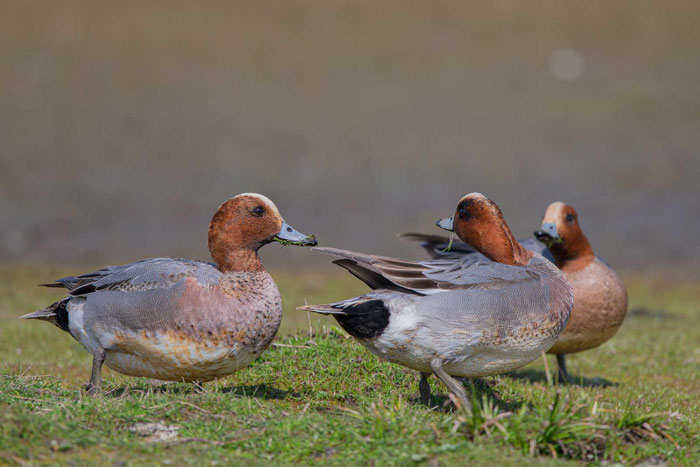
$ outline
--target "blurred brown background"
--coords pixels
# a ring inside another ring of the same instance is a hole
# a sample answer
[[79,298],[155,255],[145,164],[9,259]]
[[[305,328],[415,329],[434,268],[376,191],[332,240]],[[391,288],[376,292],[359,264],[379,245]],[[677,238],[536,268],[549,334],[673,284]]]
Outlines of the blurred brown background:
[[[437,232],[433,220],[451,214],[461,195],[479,190],[499,203],[516,235],[527,236],[538,226],[545,207],[554,199],[572,203],[579,211],[584,228],[598,253],[620,268],[631,270],[677,267],[692,272],[700,259],[700,2],[422,1],[273,0],[260,2],[2,1],[0,32],[0,262],[73,263],[120,262],[161,255],[207,258],[205,229],[219,203],[240,192],[257,191],[272,197],[289,223],[305,233],[316,233],[323,244],[417,258],[419,251],[394,239],[400,231]],[[267,265],[327,265],[326,259],[299,249],[267,246],[263,255]]]

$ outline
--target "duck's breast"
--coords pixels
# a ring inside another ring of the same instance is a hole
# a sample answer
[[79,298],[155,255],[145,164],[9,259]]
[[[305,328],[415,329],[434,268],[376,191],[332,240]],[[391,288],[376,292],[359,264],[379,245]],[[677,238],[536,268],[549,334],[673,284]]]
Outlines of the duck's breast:
[[621,325],[627,312],[628,300],[626,289],[616,273],[603,261],[596,259],[588,266],[578,271],[564,273],[574,292],[574,305],[569,322],[561,336],[551,349],[549,353],[573,353],[596,347],[614,336]]

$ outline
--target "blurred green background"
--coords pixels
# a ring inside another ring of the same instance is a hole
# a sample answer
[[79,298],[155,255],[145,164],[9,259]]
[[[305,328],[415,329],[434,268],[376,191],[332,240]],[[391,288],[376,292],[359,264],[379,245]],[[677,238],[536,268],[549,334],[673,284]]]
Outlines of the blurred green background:
[[[260,2],[4,1],[0,21],[0,263],[96,265],[159,255],[207,258],[206,228],[219,203],[242,191],[264,192],[274,200],[289,223],[303,232],[317,234],[322,244],[407,257],[422,257],[418,250],[395,240],[394,234],[403,231],[435,232],[434,219],[451,214],[461,195],[479,190],[499,203],[516,235],[527,236],[538,226],[545,207],[554,199],[569,202],[579,210],[582,224],[598,253],[619,269],[697,274],[700,231],[700,3],[691,1],[570,2],[566,1],[420,1],[273,0]],[[266,247],[262,256],[269,267],[327,267],[327,259],[297,248]]]

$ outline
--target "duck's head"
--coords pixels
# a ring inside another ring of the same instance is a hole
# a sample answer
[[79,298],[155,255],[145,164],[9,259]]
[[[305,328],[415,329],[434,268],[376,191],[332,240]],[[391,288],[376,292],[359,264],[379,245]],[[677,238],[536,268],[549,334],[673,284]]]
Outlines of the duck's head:
[[214,215],[209,226],[208,243],[212,257],[222,271],[262,270],[262,266],[257,255],[257,250],[265,244],[276,241],[286,245],[313,246],[317,245],[316,237],[305,235],[297,231],[285,222],[274,203],[268,198],[262,195],[254,193],[244,193],[236,196],[223,203]]
[[573,207],[562,202],[554,202],[549,205],[543,217],[541,228],[534,232],[535,237],[548,247],[560,268],[565,269],[571,269],[579,267],[584,267],[594,259],[594,253],[578,222],[578,214]]
[[497,204],[480,193],[472,193],[464,196],[459,202],[455,214],[451,217],[438,220],[435,225],[443,229],[455,232],[459,238],[493,261],[514,265],[525,266],[532,257],[532,253],[521,246],[514,237],[504,219],[501,211]]

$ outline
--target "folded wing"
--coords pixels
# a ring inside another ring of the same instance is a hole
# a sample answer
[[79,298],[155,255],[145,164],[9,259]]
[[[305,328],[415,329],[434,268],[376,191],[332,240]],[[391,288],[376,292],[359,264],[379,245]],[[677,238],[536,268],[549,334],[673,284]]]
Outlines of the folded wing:
[[65,287],[71,296],[79,296],[102,290],[106,290],[132,292],[169,287],[186,277],[193,277],[206,284],[212,284],[218,281],[220,273],[212,263],[182,259],[164,258],[151,258],[117,266],[109,266],[90,273],[74,276],[70,276],[58,279],[52,283],[41,285],[49,287]]

